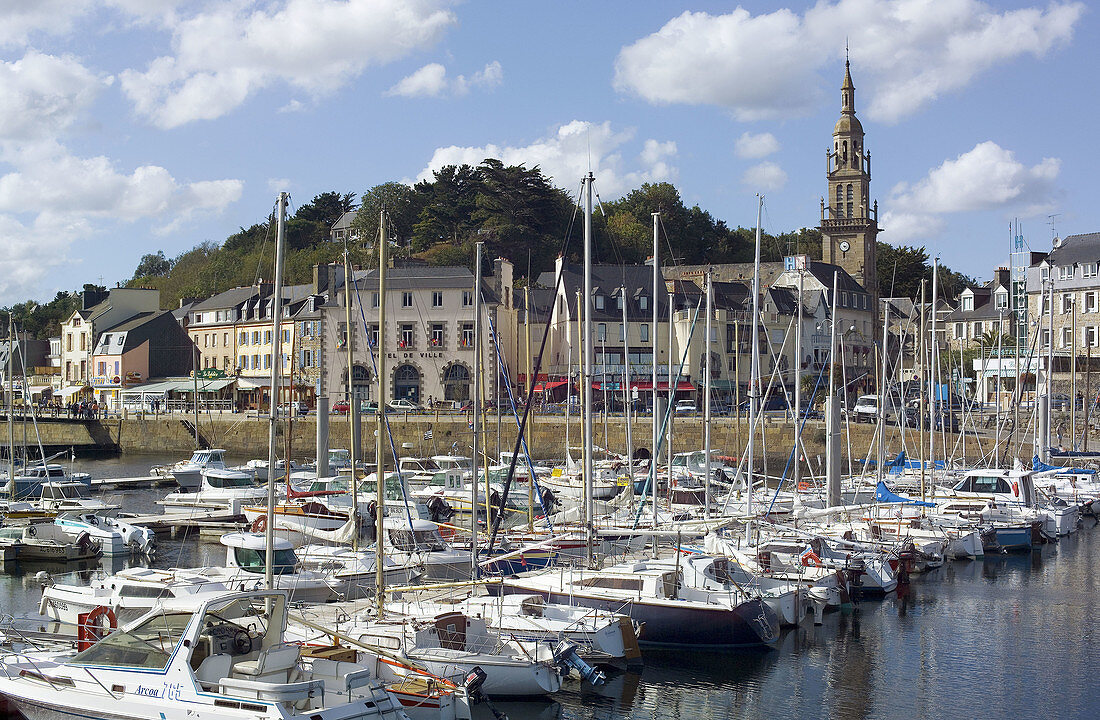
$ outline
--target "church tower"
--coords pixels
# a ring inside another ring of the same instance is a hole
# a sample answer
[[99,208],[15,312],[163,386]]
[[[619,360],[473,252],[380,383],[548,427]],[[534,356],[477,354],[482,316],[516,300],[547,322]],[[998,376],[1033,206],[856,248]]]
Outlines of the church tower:
[[874,300],[873,308],[877,309],[878,292],[876,269],[876,239],[879,231],[877,201],[872,205],[869,199],[871,154],[864,151],[864,131],[855,113],[855,88],[851,78],[849,64],[846,59],[844,80],[841,90],[841,116],[834,127],[832,148],[826,151],[827,169],[827,193],[821,204],[822,257],[824,262],[841,266],[868,290]]

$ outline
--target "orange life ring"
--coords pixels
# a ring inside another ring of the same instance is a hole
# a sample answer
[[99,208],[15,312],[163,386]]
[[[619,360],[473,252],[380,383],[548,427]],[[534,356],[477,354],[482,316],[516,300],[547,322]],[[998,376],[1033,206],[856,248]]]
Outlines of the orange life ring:
[[250,528],[252,532],[265,532],[267,527],[267,516],[261,515],[254,520],[251,525]]
[[807,492],[813,489],[811,483],[804,481],[800,481],[797,485],[797,490],[801,492]]
[[802,555],[801,558],[802,565],[808,567],[812,566],[815,567],[824,567],[824,566],[819,556],[815,553],[811,551]]
[[[78,616],[78,650],[84,650],[117,628],[117,619],[113,609],[107,606],[97,606],[87,613]],[[107,621],[106,628],[101,624],[100,620],[105,617]]]

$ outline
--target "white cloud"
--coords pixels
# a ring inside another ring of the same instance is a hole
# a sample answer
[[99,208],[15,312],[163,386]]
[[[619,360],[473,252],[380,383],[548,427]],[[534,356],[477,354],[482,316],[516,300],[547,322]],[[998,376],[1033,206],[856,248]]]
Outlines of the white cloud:
[[754,188],[767,191],[778,190],[785,186],[788,179],[787,175],[778,164],[770,161],[765,161],[747,169],[743,174],[741,180],[744,185]]
[[5,100],[0,106],[0,141],[23,141],[51,137],[71,126],[79,114],[85,111],[106,81],[100,79],[73,58],[59,57],[28,51],[22,59],[12,62],[0,62],[0,96]]
[[1069,42],[1085,7],[1081,2],[1053,3],[1045,9],[1031,8],[1003,11],[977,0],[822,0],[800,15],[787,9],[755,15],[740,7],[725,15],[685,12],[655,32],[621,49],[615,64],[614,87],[653,103],[710,104],[726,108],[742,121],[804,113],[817,104],[825,89],[839,86],[835,68],[841,52],[838,38],[849,37],[857,87],[868,91],[867,115],[884,122],[897,122],[943,94],[967,87],[979,73],[1024,55],[1041,56],[1055,46]]
[[746,131],[735,141],[735,152],[738,157],[749,159],[763,158],[780,150],[780,145],[777,139],[770,133],[753,134]]
[[474,88],[491,88],[501,84],[503,77],[502,66],[497,60],[489,63],[481,70],[468,77],[460,75],[453,80],[448,80],[446,68],[438,63],[432,63],[424,66],[395,84],[386,94],[393,96],[416,97],[440,97],[447,94],[464,95]]
[[25,46],[37,35],[64,35],[70,33],[76,21],[91,11],[95,2],[91,0],[38,0],[24,1],[17,0],[2,3],[0,29],[0,46],[14,47]]
[[128,173],[118,171],[107,157],[78,158],[54,142],[27,143],[7,159],[15,161],[17,168],[0,176],[0,233],[5,239],[5,252],[0,259],[0,296],[7,301],[37,293],[56,265],[70,266],[69,251],[109,230],[115,222],[132,223],[143,220],[155,220],[156,233],[173,230],[198,213],[218,213],[241,198],[243,182],[231,179],[185,183],[176,179],[163,167],[152,165],[138,167]]
[[490,157],[499,159],[506,165],[538,166],[557,186],[572,192],[589,169],[596,175],[597,189],[605,199],[611,199],[645,182],[655,182],[674,178],[677,170],[667,162],[677,153],[675,143],[646,140],[638,156],[641,166],[627,168],[622,154],[628,143],[634,141],[634,131],[630,129],[619,131],[613,130],[609,122],[597,124],[578,119],[557,128],[548,136],[525,146],[501,146],[492,144],[476,147],[453,146],[436,149],[427,166],[417,176],[416,180],[431,180],[433,172],[447,165],[469,164],[475,166]]
[[422,67],[415,72],[401,80],[390,89],[386,94],[410,97],[437,97],[443,94],[447,88],[446,69],[442,64],[432,63]]
[[286,0],[276,8],[254,7],[245,3],[215,3],[195,15],[171,23],[173,54],[153,59],[144,71],[128,70],[120,74],[123,90],[139,112],[161,128],[173,128],[199,119],[213,119],[231,112],[254,93],[280,82],[316,95],[332,93],[369,66],[386,63],[432,44],[456,21],[445,0]]
[[900,183],[891,190],[891,207],[899,211],[948,213],[987,210],[1005,208],[1024,215],[1032,215],[1049,207],[1054,191],[1054,183],[1060,170],[1060,159],[1046,158],[1030,168],[1016,160],[1014,153],[988,140],[953,159],[945,160],[940,166],[929,171],[926,177],[913,184]]
[[906,212],[888,211],[883,213],[879,224],[885,234],[881,238],[896,246],[914,242],[919,245],[927,245],[930,239],[938,237],[943,231],[945,227],[944,221],[940,216],[917,212]]

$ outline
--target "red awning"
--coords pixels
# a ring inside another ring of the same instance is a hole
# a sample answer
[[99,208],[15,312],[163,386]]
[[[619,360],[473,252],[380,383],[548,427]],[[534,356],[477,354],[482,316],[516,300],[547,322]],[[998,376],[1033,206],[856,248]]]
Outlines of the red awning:
[[[652,390],[653,386],[652,381],[632,381],[629,386],[640,391]],[[692,391],[696,390],[693,384],[687,381],[679,381],[676,387],[676,391]],[[667,392],[669,389],[669,382],[658,382],[657,386],[657,390]]]
[[537,383],[534,388],[534,393],[551,391],[558,387],[566,384],[566,381],[554,381],[548,382]]

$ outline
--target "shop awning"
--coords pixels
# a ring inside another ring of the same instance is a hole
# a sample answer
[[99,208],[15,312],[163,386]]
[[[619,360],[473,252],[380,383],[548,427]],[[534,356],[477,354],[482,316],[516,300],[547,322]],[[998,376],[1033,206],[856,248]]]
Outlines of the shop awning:
[[[640,391],[653,390],[653,385],[652,381],[633,381],[629,384],[632,389],[636,389]],[[697,388],[690,382],[686,381],[679,381],[675,389],[677,392],[682,391],[693,391]],[[657,385],[657,391],[662,391],[667,392],[669,389],[669,383],[659,381]]]
[[551,382],[541,382],[536,384],[534,388],[534,392],[544,392],[551,391],[566,384],[566,381],[553,381]]
[[238,389],[245,390],[270,387],[270,378],[265,379],[261,378],[240,377],[236,379]]
[[141,396],[148,395],[165,395],[166,393],[174,391],[177,381],[168,380],[170,381],[159,381],[131,387],[123,390],[123,395],[137,395]]
[[29,393],[33,396],[48,391],[52,391],[52,385],[33,385],[29,387]]
[[56,394],[62,398],[67,398],[82,391],[93,389],[85,384],[80,386],[68,386],[62,389]]
[[[198,393],[216,392],[236,382],[236,378],[220,378],[222,379],[208,380],[199,379],[198,384]],[[194,392],[195,384],[194,380],[186,380],[177,382],[176,392]]]

